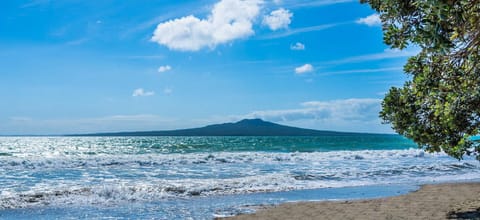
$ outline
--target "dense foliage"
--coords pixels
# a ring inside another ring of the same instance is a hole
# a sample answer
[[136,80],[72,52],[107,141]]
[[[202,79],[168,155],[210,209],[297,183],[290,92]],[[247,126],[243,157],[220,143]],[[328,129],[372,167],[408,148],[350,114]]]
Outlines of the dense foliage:
[[391,123],[393,128],[400,134],[412,139],[420,146],[431,152],[437,152],[442,150],[454,157],[460,159],[465,155],[475,155],[480,160],[480,148],[478,144],[471,141],[470,137],[479,134],[480,126],[480,0],[361,0],[361,3],[367,3],[378,12],[383,24],[384,42],[393,48],[404,49],[410,44],[418,46],[421,50],[417,55],[410,58],[404,67],[404,71],[410,76],[408,81],[400,88],[392,87],[384,98],[380,115],[384,122]]

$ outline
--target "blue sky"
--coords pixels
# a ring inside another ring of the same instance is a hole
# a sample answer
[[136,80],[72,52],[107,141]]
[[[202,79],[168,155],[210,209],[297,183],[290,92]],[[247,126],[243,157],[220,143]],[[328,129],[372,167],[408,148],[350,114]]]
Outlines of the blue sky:
[[414,48],[402,51],[390,50],[382,41],[382,32],[378,17],[367,5],[362,5],[357,1],[335,0],[194,0],[190,1],[142,0],[114,0],[94,1],[72,0],[13,0],[0,2],[0,134],[61,134],[66,133],[171,129],[200,126],[213,123],[236,121],[243,118],[259,118],[283,124],[317,129],[370,132],[392,132],[389,125],[382,125],[378,117],[381,100],[390,87],[402,85],[406,78],[401,69],[408,57],[415,53]]

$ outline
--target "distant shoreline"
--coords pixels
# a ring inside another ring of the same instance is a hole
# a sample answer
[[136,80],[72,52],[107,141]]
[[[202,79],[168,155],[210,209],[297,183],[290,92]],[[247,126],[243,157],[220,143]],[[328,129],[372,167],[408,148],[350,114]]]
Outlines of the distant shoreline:
[[480,219],[480,181],[474,182],[450,183],[423,185],[419,190],[403,195],[385,198],[348,201],[304,202],[283,204],[276,206],[258,210],[258,212],[253,214],[244,214],[232,217],[227,219],[239,220],[262,219]]

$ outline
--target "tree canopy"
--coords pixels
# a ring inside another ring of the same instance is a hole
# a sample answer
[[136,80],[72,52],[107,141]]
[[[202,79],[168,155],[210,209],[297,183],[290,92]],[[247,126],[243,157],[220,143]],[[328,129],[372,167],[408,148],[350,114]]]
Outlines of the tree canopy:
[[386,95],[383,101],[380,116],[386,123],[391,123],[393,129],[400,134],[412,139],[421,147],[431,152],[443,151],[460,160],[465,154],[475,156],[480,160],[480,146],[471,141],[470,137],[479,134],[480,128],[480,0],[359,0],[363,3],[367,3],[378,12],[382,21],[385,43],[393,48],[404,49],[411,44],[422,49],[417,55],[410,58],[404,67],[404,72],[409,75],[409,80],[400,88],[392,87]]

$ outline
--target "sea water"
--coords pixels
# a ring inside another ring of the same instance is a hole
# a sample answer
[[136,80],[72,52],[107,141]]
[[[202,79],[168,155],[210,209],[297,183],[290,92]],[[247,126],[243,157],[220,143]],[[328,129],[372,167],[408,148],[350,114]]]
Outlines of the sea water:
[[425,153],[409,140],[397,135],[362,135],[305,137],[0,137],[0,218],[13,219],[38,219],[67,218],[103,219],[108,218],[203,219],[252,212],[255,206],[277,204],[281,202],[370,198],[397,195],[416,189],[419,184],[478,180],[480,176],[480,163],[473,158],[466,157],[462,162],[449,157],[443,153]]

